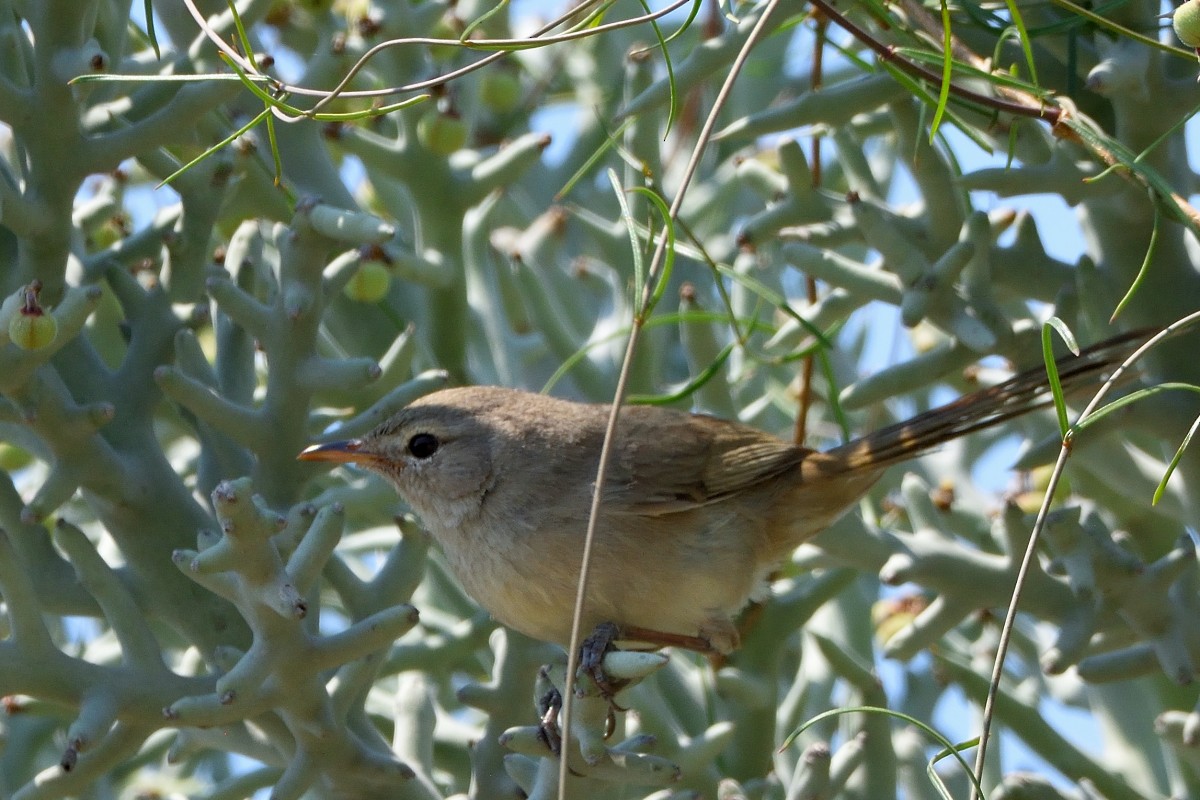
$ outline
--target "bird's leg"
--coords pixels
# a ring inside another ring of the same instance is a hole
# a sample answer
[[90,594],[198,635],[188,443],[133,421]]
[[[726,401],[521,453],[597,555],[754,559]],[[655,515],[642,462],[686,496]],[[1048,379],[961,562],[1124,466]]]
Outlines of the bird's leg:
[[623,628],[613,622],[600,623],[581,645],[579,668],[592,678],[604,698],[611,703],[613,696],[624,686],[620,682],[612,680],[603,669],[603,659],[606,653],[614,649],[614,642],[625,637]]
[[[646,654],[649,663],[644,663],[645,673],[631,667],[629,662],[614,667],[621,678],[610,675],[604,665],[606,654],[613,650],[615,641],[644,643],[653,647],[678,646],[709,650],[713,649],[707,640],[697,637],[668,634],[631,626],[627,627],[612,623],[602,623],[581,644],[576,673],[575,695],[582,704],[575,713],[582,713],[587,730],[587,738],[591,739],[591,729],[604,713],[603,739],[611,738],[616,729],[616,713],[628,710],[616,704],[614,698],[617,693],[667,663],[667,657]],[[561,756],[564,735],[562,710],[564,705],[563,694],[571,680],[559,665],[545,665],[539,672],[536,693],[536,710],[538,717],[538,738],[555,756]]]
[[561,755],[562,740],[558,725],[562,704],[562,696],[558,689],[552,686],[537,700],[537,712],[539,716],[539,723],[538,736],[547,746],[555,756]]
[[615,639],[643,642],[659,647],[675,647],[690,650],[703,655],[711,654],[719,650],[708,637],[672,633],[643,628],[635,626],[623,626],[618,628],[619,634]]
[[[539,718],[538,737],[547,747],[555,757],[561,757],[563,738],[561,728],[563,700],[560,690],[550,683],[549,666],[542,666],[539,676],[539,683],[544,682],[550,686],[537,700],[536,707]],[[610,738],[615,729],[615,718],[610,700],[604,739]],[[572,769],[571,774],[579,777],[583,776]]]
[[677,647],[691,650],[704,654],[712,654],[719,652],[707,638],[652,630],[636,626],[619,625],[611,622],[600,623],[581,645],[580,654],[580,669],[591,677],[605,698],[610,700],[627,682],[614,680],[604,671],[603,662],[605,654],[614,649],[614,643],[619,640],[650,644],[656,648],[665,647]]

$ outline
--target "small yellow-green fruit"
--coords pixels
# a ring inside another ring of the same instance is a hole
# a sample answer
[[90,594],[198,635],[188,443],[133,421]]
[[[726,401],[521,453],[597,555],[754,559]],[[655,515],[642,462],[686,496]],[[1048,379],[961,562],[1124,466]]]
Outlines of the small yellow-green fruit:
[[19,469],[24,469],[34,462],[34,457],[29,455],[29,451],[15,445],[8,444],[7,441],[0,441],[0,468],[10,474],[15,473]]
[[105,224],[98,228],[87,237],[87,245],[90,252],[94,252],[106,249],[115,244],[120,238],[118,230],[112,225]]
[[894,636],[912,624],[916,617],[910,613],[902,612],[891,615],[880,621],[875,630],[876,641],[884,647]]
[[428,151],[445,156],[455,152],[463,147],[467,138],[467,126],[458,115],[431,110],[422,116],[417,125],[417,138]]
[[506,114],[516,109],[521,99],[521,84],[518,76],[509,71],[501,71],[493,70],[484,75],[480,84],[480,99],[484,106],[498,114]]
[[369,261],[360,265],[343,290],[347,297],[358,302],[371,303],[380,301],[387,293],[390,283],[390,274],[386,267],[377,261]]
[[87,241],[90,250],[95,251],[106,249],[128,236],[131,229],[131,222],[127,214],[123,212],[110,217],[88,234]]
[[37,350],[45,347],[53,343],[57,335],[57,323],[53,316],[40,310],[31,314],[22,308],[9,319],[8,332],[10,340],[17,346],[25,350]]
[[29,452],[17,446],[7,443],[0,443],[0,470],[10,474],[29,465],[33,462],[33,457]]
[[1176,8],[1172,16],[1172,22],[1175,32],[1182,43],[1190,47],[1200,47],[1200,0],[1188,0]]
[[897,634],[912,624],[920,613],[927,605],[926,599],[918,595],[906,597],[879,600],[871,607],[871,616],[876,638],[881,646],[884,646]]
[[[1015,502],[1022,511],[1029,514],[1036,514],[1040,509],[1054,468],[1050,466],[1042,466],[1029,471],[1029,486],[1015,497]],[[1058,506],[1071,493],[1070,481],[1064,475],[1057,484],[1053,500]]]

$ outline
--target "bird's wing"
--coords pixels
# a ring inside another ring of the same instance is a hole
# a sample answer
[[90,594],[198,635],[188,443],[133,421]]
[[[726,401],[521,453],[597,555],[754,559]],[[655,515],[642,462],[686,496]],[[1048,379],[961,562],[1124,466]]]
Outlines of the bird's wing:
[[642,417],[636,408],[631,408],[627,425],[622,426],[623,447],[618,450],[622,455],[612,465],[604,496],[608,513],[658,516],[686,511],[727,498],[798,466],[811,452],[744,425],[701,415],[680,414],[665,417],[659,413],[648,419]]

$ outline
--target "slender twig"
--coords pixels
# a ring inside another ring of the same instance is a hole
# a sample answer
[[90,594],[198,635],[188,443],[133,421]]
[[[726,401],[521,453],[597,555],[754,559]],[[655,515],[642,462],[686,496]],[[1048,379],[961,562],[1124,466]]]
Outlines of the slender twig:
[[[572,41],[656,20],[695,0],[676,0],[663,8],[647,14],[553,36],[547,34],[599,0],[585,0],[541,27],[524,39],[484,39],[464,41],[448,39],[414,37],[389,40],[371,47],[352,65],[338,85],[331,90],[319,90],[272,80],[273,85],[280,91],[295,95],[321,98],[314,108],[299,116],[290,115],[277,108],[272,111],[276,118],[289,122],[307,119],[336,98],[373,98],[419,91],[442,85],[502,58],[511,50],[520,46],[532,47]],[[501,49],[459,69],[420,82],[372,90],[344,90],[350,81],[364,68],[369,60],[381,51],[394,46],[419,44],[434,45],[459,45],[471,50]],[[193,0],[183,0],[185,6],[202,32],[219,51],[250,75],[258,75],[258,68],[249,54],[243,55],[223,40],[196,6]]]
[[[981,93],[951,81],[949,88],[951,94],[978,105],[1019,116],[1042,119],[1056,125],[1063,114],[1062,109],[1037,98],[1031,94],[997,86],[998,96]],[[939,87],[943,83],[941,74],[900,56],[894,46],[880,41],[867,31],[836,10],[827,0],[810,0],[814,6],[874,52],[881,60],[894,66],[901,71]]]
[[[603,499],[604,483],[612,452],[616,429],[640,332],[646,321],[639,310],[633,321],[618,377],[599,460],[587,527],[576,594],[568,654],[568,666],[560,718],[562,735],[558,780],[558,799],[566,800],[566,785],[569,772],[568,753],[575,674],[578,668],[584,602],[586,598],[590,562]],[[695,174],[735,82],[781,0],[769,0],[734,60],[699,133],[689,161],[682,174],[679,187],[669,209],[669,221],[677,219],[687,190]],[[641,301],[643,309],[651,298],[666,255],[667,238],[664,234],[659,239],[650,263]]]
[[1021,563],[1018,571],[1000,635],[983,713],[974,769],[977,783],[972,786],[969,800],[978,800],[979,795],[975,787],[981,783],[999,686],[1021,596],[1035,556],[1051,503],[1072,448],[1073,431],[1092,414],[1109,391],[1118,383],[1125,372],[1149,350],[1167,337],[1200,320],[1200,312],[1195,312],[1171,324],[1149,339],[1128,356],[1101,386],[1063,439],[1062,446],[1050,477]]
[[[793,441],[798,445],[803,446],[807,437],[807,422],[813,399],[812,381],[814,370],[814,360],[816,356],[814,352],[805,356],[802,362],[801,379],[799,390],[799,404],[794,428]],[[811,75],[812,92],[819,91],[823,85],[823,57],[829,20],[818,12],[814,16],[815,25]],[[823,135],[819,127],[812,136],[810,163],[811,185],[815,191],[822,186],[821,144]],[[811,275],[805,274],[806,299],[810,305],[817,303],[817,288],[816,281]]]
[[[949,93],[977,105],[1018,116],[1044,120],[1050,123],[1056,136],[1078,143],[1109,167],[1126,167],[1120,172],[1134,184],[1152,190],[1157,197],[1169,202],[1196,233],[1200,236],[1200,212],[1183,196],[1167,187],[1157,186],[1138,170],[1132,168],[1095,136],[1090,136],[1071,106],[1063,101],[1041,98],[1029,92],[1005,86],[995,86],[996,96],[981,93],[951,81]],[[836,10],[828,0],[811,0],[813,5],[875,53],[884,62],[933,86],[941,87],[943,79],[941,74],[901,56],[894,46],[883,42]],[[986,68],[987,62],[973,53],[966,60],[978,68]]]

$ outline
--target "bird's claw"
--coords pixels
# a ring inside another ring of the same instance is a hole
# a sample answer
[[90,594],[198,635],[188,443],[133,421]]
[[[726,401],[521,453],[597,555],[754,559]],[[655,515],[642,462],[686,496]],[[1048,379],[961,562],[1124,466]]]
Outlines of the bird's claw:
[[615,623],[601,623],[583,642],[580,649],[580,671],[589,676],[595,684],[604,699],[619,710],[625,711],[613,702],[613,697],[629,682],[611,679],[603,667],[604,656],[614,649],[614,643],[622,634]]
[[538,700],[537,707],[539,716],[538,737],[555,756],[560,756],[562,748],[562,738],[558,726],[562,703],[562,696],[558,689],[552,687]]

